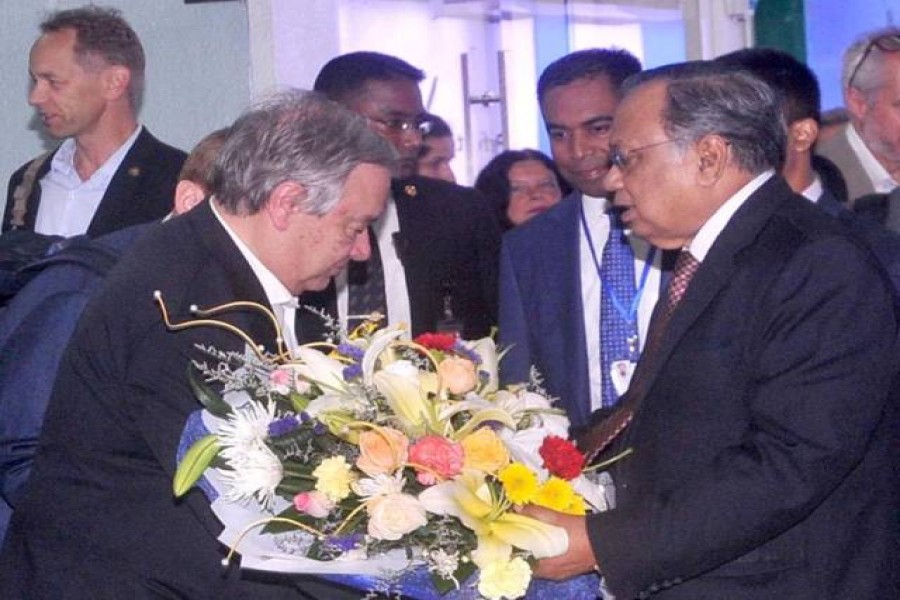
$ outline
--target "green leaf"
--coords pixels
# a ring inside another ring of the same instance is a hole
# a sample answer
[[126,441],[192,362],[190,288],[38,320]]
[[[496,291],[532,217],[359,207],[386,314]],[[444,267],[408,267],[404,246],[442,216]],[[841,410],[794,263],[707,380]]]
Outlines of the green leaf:
[[[299,512],[291,505],[276,516],[282,518],[294,520],[313,527],[317,525],[316,521],[308,515]],[[273,534],[297,531],[300,529],[296,526],[282,521],[270,521],[261,530],[262,533]]]
[[176,497],[180,497],[189,491],[200,478],[218,454],[220,447],[216,436],[211,434],[204,437],[192,445],[177,468],[173,482],[173,490]]
[[289,398],[291,405],[296,413],[300,413],[304,412],[308,406],[311,399],[309,396],[300,394],[296,392],[291,392]]
[[188,366],[188,380],[194,394],[203,406],[213,415],[222,418],[228,417],[232,412],[232,407],[225,402],[217,393],[197,376],[197,371],[190,363]]

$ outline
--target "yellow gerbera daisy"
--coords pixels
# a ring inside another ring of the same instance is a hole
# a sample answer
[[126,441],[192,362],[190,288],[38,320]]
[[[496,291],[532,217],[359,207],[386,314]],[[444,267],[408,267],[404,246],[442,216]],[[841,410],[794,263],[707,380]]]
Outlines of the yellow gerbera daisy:
[[515,504],[523,504],[531,502],[534,498],[538,491],[539,486],[537,476],[527,467],[523,464],[519,463],[514,463],[501,470],[498,474],[498,478],[503,485],[504,490],[509,500]]
[[572,506],[574,501],[577,496],[569,482],[558,477],[552,476],[543,484],[537,492],[533,500],[534,504],[562,512]]

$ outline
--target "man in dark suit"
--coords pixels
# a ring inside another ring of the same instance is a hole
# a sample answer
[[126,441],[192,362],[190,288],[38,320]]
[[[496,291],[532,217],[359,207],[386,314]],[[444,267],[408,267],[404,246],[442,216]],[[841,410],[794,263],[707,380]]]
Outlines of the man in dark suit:
[[[501,258],[500,295],[500,342],[509,349],[500,365],[502,379],[508,383],[528,381],[532,366],[538,370],[549,393],[559,398],[558,406],[564,409],[575,427],[587,426],[594,411],[613,405],[627,386],[627,380],[646,338],[647,325],[660,288],[660,255],[643,241],[623,233],[614,213],[609,212],[608,190],[602,180],[608,169],[608,133],[624,79],[641,70],[639,61],[624,50],[590,49],[566,55],[546,68],[538,82],[538,96],[557,167],[575,191],[554,207],[504,236]],[[620,332],[611,326],[609,317],[634,325],[623,355],[606,357],[603,345]],[[627,292],[611,279],[619,266],[616,261],[632,262],[633,288]],[[617,386],[606,385],[616,362],[626,367],[624,376]],[[605,316],[602,303],[613,298],[621,309]],[[615,242],[623,246],[624,252],[614,257],[605,252]]]
[[[886,209],[881,219],[875,218],[873,207],[882,195],[858,198],[851,211],[846,204],[847,190],[839,170],[826,158],[812,154],[818,137],[820,121],[820,91],[816,76],[809,67],[785,52],[767,48],[753,48],[733,52],[715,59],[720,63],[745,69],[761,79],[779,93],[780,103],[787,127],[787,144],[781,173],[792,190],[818,206],[827,213],[844,222],[857,237],[869,246],[888,272],[896,290],[900,293],[900,236],[889,229]],[[900,218],[895,224],[900,226]]]
[[245,341],[223,328],[204,326],[171,331],[164,321],[161,304],[174,324],[196,320],[192,307],[208,308],[235,301],[257,302],[261,310],[238,310],[217,316],[274,352],[277,332],[262,307],[273,312],[286,339],[291,340],[297,294],[322,289],[350,258],[364,260],[370,251],[366,227],[383,211],[396,154],[361,118],[316,95],[290,92],[250,112],[236,122],[215,166],[212,199],[185,215],[159,225],[142,237],[110,273],[103,291],[89,303],[62,361],[33,469],[21,503],[14,513],[0,561],[0,598],[340,598],[342,590],[310,578],[289,581],[224,568],[220,562],[226,550],[216,539],[222,529],[203,494],[195,490],[179,501],[171,494],[177,449],[187,416],[199,407],[184,374],[189,361],[209,359],[196,344],[244,353]]
[[409,322],[413,334],[444,329],[457,330],[464,338],[471,339],[488,335],[497,321],[497,267],[500,233],[487,200],[474,190],[443,181],[415,175],[427,119],[418,85],[424,77],[422,71],[395,57],[373,52],[354,52],[337,57],[326,64],[316,78],[314,88],[366,118],[372,130],[392,143],[401,155],[399,178],[392,181],[392,197],[382,218],[373,227],[375,252],[368,264],[351,264],[348,274],[341,274],[336,281],[336,302],[330,297],[324,301],[341,316],[360,314],[359,309],[351,311],[358,286],[366,286],[373,271],[383,270],[383,281],[373,284],[381,290],[381,313],[386,309],[389,323]]
[[28,229],[44,234],[71,236],[86,233],[93,237],[136,224],[159,219],[168,213],[185,153],[157,140],[136,120],[136,108],[142,93],[145,61],[140,39],[116,10],[91,6],[52,13],[40,26],[42,34],[31,49],[29,70],[33,82],[28,101],[36,109],[50,136],[65,140],[59,147],[23,165],[10,179],[2,229]]
[[789,598],[793,600],[897,598],[898,503],[894,477],[896,405],[886,400],[897,369],[897,317],[890,286],[874,258],[837,221],[798,198],[775,171],[784,157],[785,129],[774,91],[757,79],[717,63],[690,63],[651,70],[628,82],[610,134],[611,162],[607,182],[633,231],[661,248],[682,249],[666,294],[654,318],[651,349],[643,355],[621,411],[611,417],[605,430],[625,428],[608,451],[633,450],[610,471],[617,493],[615,509],[584,518],[537,510],[531,512],[567,527],[571,539],[567,554],[540,562],[538,576],[561,578],[598,568],[617,599],[728,599]]

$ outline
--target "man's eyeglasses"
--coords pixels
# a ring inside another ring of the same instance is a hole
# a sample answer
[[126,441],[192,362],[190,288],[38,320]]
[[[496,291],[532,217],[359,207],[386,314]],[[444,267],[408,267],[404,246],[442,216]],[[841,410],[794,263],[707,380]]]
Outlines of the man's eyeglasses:
[[848,80],[847,87],[851,89],[860,69],[871,53],[873,49],[877,47],[880,51],[887,53],[891,53],[900,51],[900,34],[889,34],[874,38],[867,44],[851,74]]
[[396,118],[386,119],[379,119],[368,117],[366,118],[384,133],[396,135],[401,135],[408,132],[417,132],[422,135],[426,135],[430,133],[433,125],[432,122],[421,118],[407,119]]
[[683,141],[683,138],[675,138],[645,145],[625,151],[616,145],[610,145],[608,159],[610,166],[617,167],[620,171],[624,171],[628,169],[634,156],[642,151],[655,147],[677,142]]

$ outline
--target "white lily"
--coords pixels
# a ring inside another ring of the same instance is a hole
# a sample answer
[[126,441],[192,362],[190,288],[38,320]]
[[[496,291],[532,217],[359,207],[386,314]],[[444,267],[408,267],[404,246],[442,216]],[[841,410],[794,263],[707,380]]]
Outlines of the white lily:
[[436,382],[431,374],[421,372],[408,362],[400,360],[373,374],[373,383],[391,407],[391,412],[398,417],[398,428],[411,437],[419,437],[430,429],[439,431],[433,428],[438,425],[434,406],[429,396],[429,392],[436,393]]
[[387,348],[398,338],[406,332],[405,327],[398,325],[392,327],[380,330],[374,333],[364,354],[361,364],[364,384],[368,386],[372,385],[374,381],[375,367],[379,359]]
[[478,354],[482,362],[478,366],[479,373],[486,373],[488,376],[488,381],[482,389],[482,393],[488,393],[496,391],[499,387],[499,377],[498,372],[499,358],[495,341],[490,337],[485,337],[478,340],[462,342],[464,346]]
[[548,398],[532,392],[522,391],[514,393],[501,389],[487,397],[473,393],[467,394],[464,400],[452,404],[444,408],[439,417],[446,422],[457,413],[468,412],[473,416],[466,427],[475,428],[482,422],[490,420],[502,423],[506,428],[515,431],[526,416],[533,416],[535,420],[531,428],[540,428],[544,435],[552,434],[568,438],[569,420],[561,410],[554,408]]
[[513,547],[531,552],[538,559],[564,554],[568,546],[568,536],[564,529],[510,511],[506,503],[492,496],[490,488],[486,483],[484,474],[476,471],[467,471],[455,479],[434,485],[421,493],[418,498],[428,512],[456,517],[477,535],[478,546],[471,558],[480,569],[497,560],[509,560]]
[[343,372],[346,365],[341,362],[330,357],[316,349],[305,347],[299,347],[292,352],[298,361],[290,363],[292,368],[303,378],[317,385],[325,392],[340,392],[346,390],[347,386],[343,376]]

